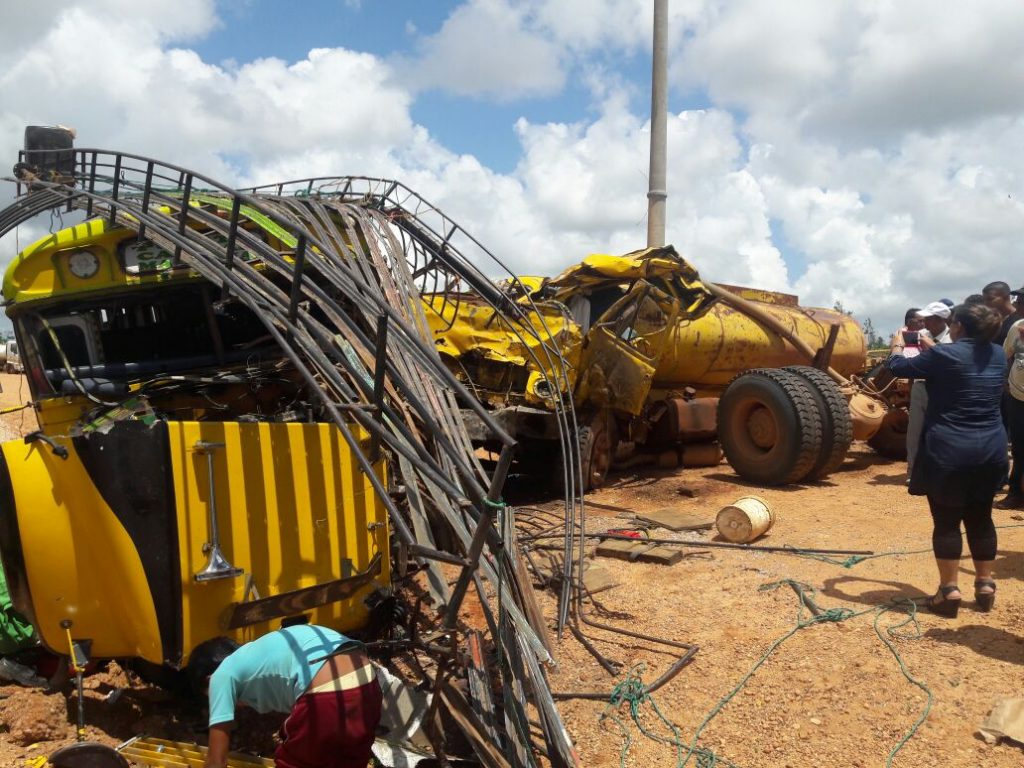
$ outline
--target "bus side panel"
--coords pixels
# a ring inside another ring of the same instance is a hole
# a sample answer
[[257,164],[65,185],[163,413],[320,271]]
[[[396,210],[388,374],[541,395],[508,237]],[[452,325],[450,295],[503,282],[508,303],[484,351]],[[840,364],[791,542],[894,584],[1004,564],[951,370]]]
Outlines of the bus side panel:
[[[9,482],[8,491],[0,494],[0,546],[15,608],[31,619],[44,646],[57,653],[68,653],[66,634],[59,624],[66,619],[72,621],[71,634],[76,639],[90,639],[92,657],[138,657],[160,664],[165,658],[157,612],[140,549],[127,528],[98,488],[75,445],[63,438],[54,438],[70,452],[64,461],[42,442],[10,441],[2,445],[4,485]],[[166,442],[160,430],[154,429],[149,439]],[[118,478],[116,460],[111,461],[111,476]]]
[[[363,601],[370,592],[390,585],[386,510],[367,479],[360,471],[338,429],[327,424],[205,422],[169,422],[169,430],[180,541],[180,566],[185,655],[201,641],[219,635],[231,635],[242,643],[280,626],[277,619],[231,631],[226,628],[234,604],[257,597],[265,598],[347,577],[365,570],[378,552],[383,556],[382,573],[350,598],[309,611],[311,621],[349,631],[365,624],[369,613]],[[230,564],[245,571],[240,576],[200,582],[193,577],[208,563],[204,545],[210,540],[208,455],[195,448],[198,442],[225,444],[212,450],[215,496],[221,551]],[[383,480],[383,462],[376,467]],[[249,580],[255,592],[245,592]]]

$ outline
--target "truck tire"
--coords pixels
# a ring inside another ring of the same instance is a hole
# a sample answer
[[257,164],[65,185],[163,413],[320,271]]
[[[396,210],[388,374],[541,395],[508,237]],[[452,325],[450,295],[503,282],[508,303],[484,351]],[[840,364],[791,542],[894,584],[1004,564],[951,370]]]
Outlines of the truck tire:
[[728,462],[742,478],[765,485],[781,485],[799,482],[811,471],[821,452],[822,438],[822,419],[815,396],[806,380],[795,374],[781,369],[756,369],[740,375],[729,384],[720,400],[718,412],[718,437]]
[[[617,444],[617,429],[614,417],[608,411],[600,411],[588,417],[584,416],[580,421],[577,433],[577,440],[582,468],[583,486],[581,492],[585,493],[603,486],[607,480]],[[567,463],[564,456],[560,456],[560,460],[557,464],[556,482],[561,490],[565,493],[565,469]],[[574,478],[574,486],[578,484],[578,478]]]
[[806,380],[816,398],[822,418],[823,437],[821,451],[817,460],[807,476],[808,480],[816,480],[831,474],[842,465],[853,439],[853,429],[848,402],[836,382],[825,372],[809,366],[790,366],[783,369],[797,375]]

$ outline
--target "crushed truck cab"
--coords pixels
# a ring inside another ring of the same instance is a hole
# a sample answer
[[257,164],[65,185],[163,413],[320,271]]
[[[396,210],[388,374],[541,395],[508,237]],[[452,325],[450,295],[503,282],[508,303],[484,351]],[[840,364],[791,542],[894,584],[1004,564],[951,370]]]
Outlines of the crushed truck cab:
[[[720,398],[726,398],[731,384],[744,372],[811,364],[806,349],[827,350],[826,364],[839,379],[864,369],[865,338],[857,322],[836,310],[800,307],[795,296],[746,288],[726,290],[703,282],[696,269],[669,245],[618,256],[595,254],[553,278],[529,277],[502,286],[510,298],[524,304],[522,322],[529,325],[530,334],[510,321],[496,321],[494,312],[468,294],[453,302],[449,293],[425,297],[428,307],[444,306],[448,311],[428,313],[440,352],[451,368],[494,413],[496,421],[520,440],[521,466],[527,471],[559,474],[560,445],[554,400],[572,396],[582,457],[584,489],[601,485],[613,462],[651,462],[663,466],[716,463],[723,455],[713,445]],[[756,391],[764,391],[728,427],[743,434],[723,436],[727,454],[739,471],[758,465],[752,472],[760,482],[790,482],[824,470],[834,462],[812,460],[809,454],[844,454],[853,434],[849,416],[833,415],[837,402],[849,399],[854,393],[800,371],[780,371]],[[800,405],[788,398],[790,393],[824,412],[817,422],[795,425],[786,413]],[[532,354],[528,340],[547,334],[557,341],[563,353],[558,361]],[[823,432],[827,420],[831,431],[811,445],[791,446],[781,435],[787,428]],[[472,435],[484,447],[492,440],[471,412],[465,413]],[[787,401],[774,412],[771,400]],[[743,309],[753,302],[756,313]]]

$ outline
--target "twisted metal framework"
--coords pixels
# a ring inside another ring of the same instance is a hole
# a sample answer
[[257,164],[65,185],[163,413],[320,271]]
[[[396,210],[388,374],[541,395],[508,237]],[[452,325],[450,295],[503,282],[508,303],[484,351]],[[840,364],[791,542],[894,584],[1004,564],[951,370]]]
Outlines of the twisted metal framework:
[[[474,265],[480,263],[499,268],[518,284],[506,267],[446,216],[397,182],[353,177],[293,182],[240,192],[193,171],[145,157],[96,149],[60,150],[73,160],[73,172],[49,170],[42,158],[25,151],[16,170],[19,199],[0,214],[0,237],[37,214],[65,207],[134,231],[172,254],[172,267],[193,270],[255,313],[335,424],[386,508],[401,546],[430,572],[431,593],[444,606],[443,623],[450,652],[462,599],[474,587],[502,662],[497,670],[505,694],[505,726],[498,754],[490,747],[477,711],[448,680],[457,653],[442,654],[432,684],[486,765],[534,765],[537,750],[558,766],[576,764],[575,755],[540,664],[552,662],[545,626],[530,587],[500,531],[510,529],[511,514],[499,501],[515,442],[440,361],[417,292],[429,289],[451,307],[467,287],[488,303],[519,338],[536,340],[538,369],[550,372],[548,384],[562,433],[566,495],[565,580],[559,616],[559,632],[568,613],[574,561],[573,533],[582,517],[582,478],[567,369],[536,305],[512,301]],[[461,421],[460,405],[472,409],[503,447],[496,469],[489,477],[477,459]],[[371,468],[378,447],[386,446],[405,484],[408,509],[400,509]],[[445,522],[462,551],[441,552],[430,535],[430,523]],[[461,573],[451,593],[437,568],[438,561],[460,565]],[[544,745],[534,745],[525,701],[537,708]],[[352,433],[352,421],[372,435],[369,452]],[[497,615],[492,610],[485,581],[496,596]],[[458,249],[472,249],[472,260]]]

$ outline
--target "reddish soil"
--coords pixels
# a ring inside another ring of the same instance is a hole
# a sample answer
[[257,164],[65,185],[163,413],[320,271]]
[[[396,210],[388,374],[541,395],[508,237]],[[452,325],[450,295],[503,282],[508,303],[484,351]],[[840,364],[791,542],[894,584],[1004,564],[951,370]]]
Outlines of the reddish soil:
[[[590,498],[606,508],[590,507],[588,530],[629,526],[632,514],[608,511],[607,505],[642,511],[670,507],[714,515],[741,495],[755,494],[767,500],[778,516],[774,527],[757,544],[899,553],[866,560],[849,568],[797,556],[720,549],[667,566],[597,559],[621,584],[596,596],[614,620],[592,617],[640,632],[701,646],[692,663],[652,697],[687,746],[704,719],[778,639],[794,628],[798,603],[792,588],[761,589],[786,578],[803,582],[818,591],[814,599],[822,609],[845,608],[864,614],[843,621],[806,626],[777,648],[740,691],[702,731],[699,745],[740,766],[880,766],[925,710],[928,694],[902,676],[898,661],[876,633],[906,619],[905,612],[877,612],[875,607],[902,595],[918,597],[935,590],[937,574],[930,550],[930,521],[925,500],[905,493],[905,464],[884,461],[865,446],[856,445],[842,470],[823,482],[805,487],[758,489],[739,482],[726,464],[710,469],[620,477]],[[1024,693],[1024,514],[995,511],[1000,539],[996,575],[1000,587],[994,612],[977,613],[971,599],[973,572],[969,558],[961,566],[964,605],[955,620],[922,612],[917,617],[919,637],[910,624],[892,642],[911,676],[930,689],[933,700],[928,718],[895,758],[895,766],[1021,766],[1024,750],[1012,744],[988,746],[974,734],[996,700]],[[606,704],[572,699],[561,708],[585,766],[619,766],[623,736],[612,720],[599,721]],[[604,654],[625,666],[644,664],[643,680],[651,683],[673,663],[672,650],[662,646],[588,628],[586,633]],[[610,692],[615,682],[569,634],[559,648],[559,668],[551,675],[554,690]],[[628,726],[633,739],[626,766],[675,766],[675,748],[642,736],[624,709],[616,713]],[[648,704],[641,709],[643,725],[663,736],[672,736]],[[718,536],[654,530],[651,536],[708,541]],[[546,592],[542,597],[546,614],[554,614],[554,600]]]

